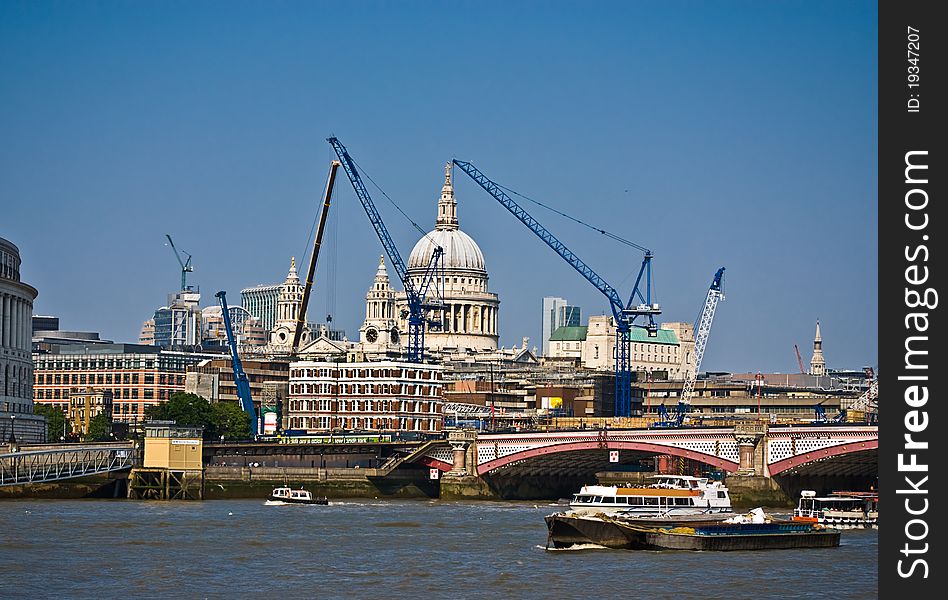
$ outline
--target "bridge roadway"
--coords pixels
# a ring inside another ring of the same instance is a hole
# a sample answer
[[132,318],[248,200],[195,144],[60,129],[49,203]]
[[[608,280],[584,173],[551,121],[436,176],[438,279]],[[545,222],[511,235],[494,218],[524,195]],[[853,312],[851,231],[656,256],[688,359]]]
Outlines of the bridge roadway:
[[23,446],[17,451],[0,453],[0,486],[6,486],[48,482],[129,469],[136,465],[137,453],[134,442],[115,442],[110,443],[70,444],[33,446]]
[[630,463],[647,456],[670,455],[698,461],[727,472],[768,476],[805,472],[812,474],[819,470],[844,474],[868,474],[877,468],[878,426],[848,425],[771,426],[765,422],[748,422],[735,427],[713,428],[624,429],[582,430],[533,433],[495,433],[453,432],[448,444],[430,448],[416,461],[444,471],[482,476],[526,469],[561,472],[565,469],[609,468],[609,451],[619,450],[619,463]]

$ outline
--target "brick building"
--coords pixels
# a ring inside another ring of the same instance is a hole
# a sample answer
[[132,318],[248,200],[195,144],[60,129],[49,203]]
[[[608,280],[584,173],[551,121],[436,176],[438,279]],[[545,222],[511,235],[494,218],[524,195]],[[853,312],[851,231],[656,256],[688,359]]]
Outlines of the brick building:
[[317,432],[338,429],[382,431],[438,432],[442,429],[443,407],[442,367],[435,365],[390,361],[345,363],[302,361],[290,363],[289,394],[287,417],[289,429]]

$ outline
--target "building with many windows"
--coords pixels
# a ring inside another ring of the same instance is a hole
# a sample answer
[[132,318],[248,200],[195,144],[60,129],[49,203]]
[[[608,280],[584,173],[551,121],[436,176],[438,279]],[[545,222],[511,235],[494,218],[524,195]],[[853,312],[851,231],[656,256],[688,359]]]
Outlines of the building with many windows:
[[288,422],[289,429],[311,432],[328,431],[336,429],[406,432],[436,432],[442,430],[443,402],[442,368],[438,365],[390,361],[345,363],[301,361],[290,364]]
[[35,400],[37,404],[54,405],[68,413],[70,398],[74,392],[88,388],[110,392],[113,400],[113,420],[135,425],[142,421],[145,408],[168,400],[174,392],[184,391],[186,370],[191,366],[214,355],[168,351],[157,347],[132,344],[77,345],[53,346],[49,352],[33,354]]
[[550,356],[550,342],[553,333],[560,327],[579,327],[581,323],[581,307],[569,305],[566,299],[555,297],[544,297],[542,304],[542,356]]
[[[661,324],[656,336],[649,336],[643,328],[633,327],[631,331],[630,364],[632,370],[648,373],[664,372],[663,378],[682,379],[692,359],[694,345],[691,324],[675,322]],[[549,359],[572,360],[584,368],[598,370],[615,369],[616,321],[610,316],[591,316],[587,326],[567,326],[558,328],[551,334]]]
[[[253,402],[258,416],[270,412],[280,418],[273,422],[274,428],[285,413],[289,372],[289,360],[272,360],[252,358],[242,358],[241,363],[247,377]],[[232,362],[230,357],[219,357],[214,359],[205,359],[189,367],[185,379],[185,391],[202,397],[209,401],[240,402],[233,376]],[[262,426],[260,430],[266,432]],[[281,424],[281,429],[286,426]]]
[[190,290],[186,290],[169,295],[167,306],[157,309],[154,314],[154,345],[169,349],[182,349],[194,350],[200,347],[202,340],[202,313],[200,307],[200,293]]
[[21,259],[17,246],[0,237],[0,433],[4,436],[0,442],[8,441],[12,432],[20,442],[42,442],[45,438],[45,425],[42,418],[33,415],[33,365],[31,361],[32,319],[33,302],[37,296],[37,290],[20,280]]
[[70,393],[68,417],[72,426],[73,433],[83,436],[89,433],[90,425],[93,418],[98,415],[104,413],[111,419],[113,411],[113,404],[112,391],[88,387]]
[[241,305],[253,316],[259,319],[261,327],[267,332],[274,328],[277,320],[278,304],[282,284],[273,284],[271,285],[259,285],[241,290]]

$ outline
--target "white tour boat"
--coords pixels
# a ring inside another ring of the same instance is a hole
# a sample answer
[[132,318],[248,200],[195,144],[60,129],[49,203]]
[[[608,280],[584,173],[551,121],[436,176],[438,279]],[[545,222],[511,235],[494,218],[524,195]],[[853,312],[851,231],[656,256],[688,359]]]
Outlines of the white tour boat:
[[829,496],[817,497],[814,490],[803,490],[798,505],[793,514],[793,520],[847,527],[872,527],[878,525],[878,492],[850,492],[844,491],[832,492]]
[[601,513],[612,516],[660,518],[732,512],[731,503],[727,488],[720,482],[703,477],[668,475],[655,475],[650,478],[655,481],[648,486],[602,486],[598,485],[584,486],[572,499],[570,506],[572,513],[580,515],[593,515]]
[[268,505],[301,504],[311,504],[328,505],[328,498],[314,498],[310,491],[303,489],[293,489],[289,487],[278,487],[272,491],[266,503]]

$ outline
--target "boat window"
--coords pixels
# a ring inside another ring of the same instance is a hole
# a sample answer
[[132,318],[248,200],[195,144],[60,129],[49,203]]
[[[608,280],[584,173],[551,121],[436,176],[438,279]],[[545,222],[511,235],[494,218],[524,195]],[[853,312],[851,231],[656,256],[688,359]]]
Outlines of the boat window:
[[615,502],[615,498],[613,497],[603,497],[603,503],[610,503],[614,504]]
[[614,501],[618,504],[628,504],[628,498],[626,497],[616,497]]
[[593,502],[596,503],[602,503],[603,501],[603,500],[602,496],[596,496],[593,498]]
[[718,491],[717,496],[719,498],[727,498],[727,493],[724,491]]
[[644,502],[644,505],[649,506],[657,506],[658,504],[658,498],[654,497],[645,497],[647,498],[643,498]]

